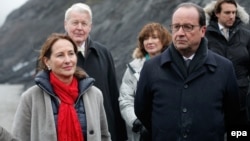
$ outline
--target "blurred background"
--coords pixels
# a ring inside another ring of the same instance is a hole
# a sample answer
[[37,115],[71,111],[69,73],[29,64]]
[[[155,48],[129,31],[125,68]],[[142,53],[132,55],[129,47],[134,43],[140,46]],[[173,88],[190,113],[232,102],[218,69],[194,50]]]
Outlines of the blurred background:
[[1,2],[0,9],[0,26],[2,25],[5,20],[7,15],[14,10],[19,8],[21,6],[26,2],[28,1],[26,0],[9,0],[7,1],[6,1],[2,3]]
[[[198,4],[203,7],[212,0],[128,0],[62,0],[58,1],[50,0],[9,0],[0,6],[1,11],[0,20],[1,25],[0,30],[0,84],[24,84],[26,88],[33,84],[33,76],[35,72],[36,60],[38,55],[38,51],[45,40],[52,32],[59,32],[64,33],[64,29],[63,24],[65,11],[74,3],[79,2],[87,3],[92,8],[93,14],[93,26],[91,34],[92,38],[106,45],[111,52],[114,58],[117,76],[117,82],[120,86],[122,76],[125,70],[126,65],[124,65],[132,60],[131,55],[136,45],[136,39],[139,31],[147,22],[157,22],[161,23],[167,27],[170,23],[173,8],[182,2],[193,2]],[[250,1],[239,0],[236,2],[245,7],[248,12],[249,12]]]
[[[21,92],[34,84],[33,81],[33,77],[35,72],[36,62],[38,55],[38,51],[45,40],[51,33],[56,32],[64,33],[63,23],[65,11],[74,3],[81,2],[87,3],[92,8],[93,16],[93,27],[91,33],[92,40],[93,39],[100,42],[107,46],[114,58],[118,85],[120,85],[122,77],[126,67],[126,63],[128,63],[132,60],[131,55],[136,45],[136,40],[138,33],[145,24],[151,22],[159,22],[166,26],[167,28],[171,21],[171,15],[174,8],[182,2],[193,2],[203,7],[207,4],[211,2],[211,0],[56,0],[10,0],[6,1],[3,1],[0,6],[0,90],[0,104],[6,106],[0,110],[0,125],[4,125],[6,128],[10,129],[11,119],[14,113],[16,104],[11,104],[7,99],[18,102],[18,98],[10,98],[5,95],[12,96],[20,96]],[[242,0],[236,1],[249,12],[250,1]],[[14,107],[7,109],[9,105]],[[6,120],[10,122],[10,124],[6,124]],[[245,26],[249,29],[249,24]],[[12,114],[9,116],[4,116],[7,114]]]

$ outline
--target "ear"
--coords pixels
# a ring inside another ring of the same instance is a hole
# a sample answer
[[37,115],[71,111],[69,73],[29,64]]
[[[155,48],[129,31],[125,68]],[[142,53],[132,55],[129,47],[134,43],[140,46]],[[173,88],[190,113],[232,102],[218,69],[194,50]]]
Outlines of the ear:
[[45,58],[44,56],[43,61],[46,66],[52,66],[50,65],[50,61],[46,56]]
[[91,22],[90,27],[90,32],[91,30],[93,25],[92,24]]
[[202,28],[201,26],[201,30],[202,34],[201,32],[202,36],[203,37],[204,37],[206,32],[207,27],[205,26],[203,26]]
[[218,18],[220,13],[214,13],[217,18]]
[[66,20],[64,20],[64,28],[67,33],[67,24],[68,24]]

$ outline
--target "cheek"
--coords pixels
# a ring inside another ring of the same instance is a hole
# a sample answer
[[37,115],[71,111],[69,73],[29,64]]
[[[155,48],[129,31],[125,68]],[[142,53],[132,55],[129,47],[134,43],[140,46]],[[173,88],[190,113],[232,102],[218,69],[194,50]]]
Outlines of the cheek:
[[77,56],[75,55],[72,59],[72,63],[76,64],[77,62]]
[[87,32],[85,33],[89,33],[91,30],[90,26],[89,28],[88,26],[85,31]]
[[52,70],[54,70],[58,68],[60,68],[60,67],[63,63],[59,61],[53,61],[52,63],[51,61],[51,66]]
[[67,33],[70,33],[72,31],[72,27],[70,25],[66,25],[68,26],[65,26],[65,29]]
[[74,38],[74,34],[73,30],[68,29],[67,31],[66,31],[68,35],[72,38]]
[[176,41],[176,36],[177,38],[176,34],[172,34],[172,40],[175,41]]
[[163,45],[160,40],[156,42],[156,45],[159,47],[157,48],[162,48],[163,46]]

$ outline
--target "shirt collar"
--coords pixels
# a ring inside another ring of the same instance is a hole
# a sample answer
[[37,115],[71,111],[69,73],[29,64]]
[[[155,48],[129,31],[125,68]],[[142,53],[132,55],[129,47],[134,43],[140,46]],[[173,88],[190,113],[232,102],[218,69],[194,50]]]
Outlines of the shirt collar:
[[219,23],[218,22],[219,29],[220,31],[225,28],[227,27],[225,27]]
[[83,44],[79,47],[81,48],[85,48],[85,42],[83,42]]
[[182,56],[184,57],[182,58],[186,61],[187,60],[192,60],[195,54],[193,54],[189,57]]

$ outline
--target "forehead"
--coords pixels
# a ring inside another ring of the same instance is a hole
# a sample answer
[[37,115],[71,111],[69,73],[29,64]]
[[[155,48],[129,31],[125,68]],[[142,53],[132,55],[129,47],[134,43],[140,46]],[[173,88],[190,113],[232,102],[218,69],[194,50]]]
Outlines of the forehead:
[[222,4],[221,5],[221,11],[236,11],[236,6],[234,4],[228,3],[224,3]]
[[193,7],[181,7],[177,9],[174,13],[172,17],[172,24],[177,24],[175,23],[182,24],[186,23],[193,24],[199,24],[199,14],[197,10],[198,9],[196,9]]
[[83,11],[79,12],[81,11],[71,11],[69,14],[69,20],[79,20],[86,21],[90,21],[90,16],[87,12]]
[[60,39],[56,41],[52,46],[52,51],[53,53],[60,52],[63,50],[73,50],[74,48],[73,44],[69,41],[65,39]]
[[148,30],[144,32],[143,36],[157,36],[158,34],[158,33],[155,29],[153,30]]

